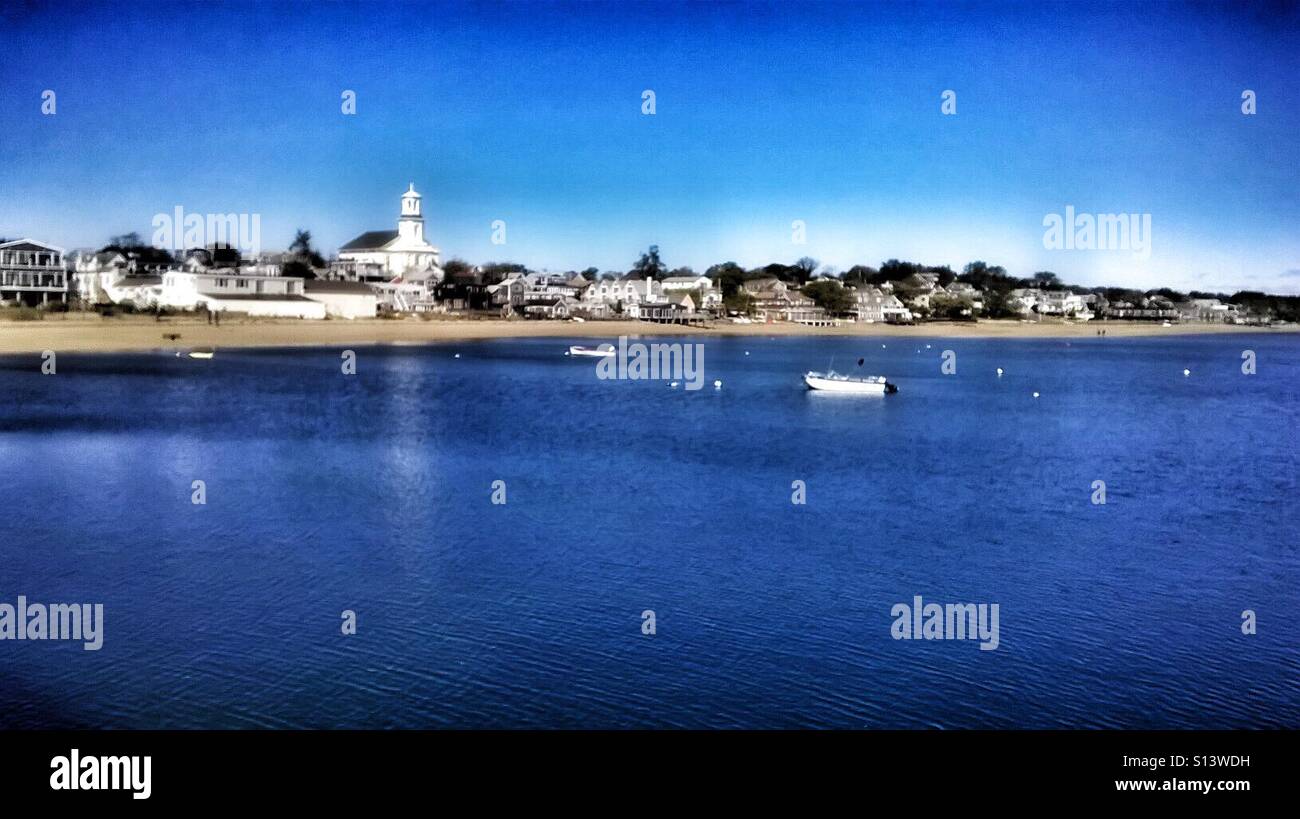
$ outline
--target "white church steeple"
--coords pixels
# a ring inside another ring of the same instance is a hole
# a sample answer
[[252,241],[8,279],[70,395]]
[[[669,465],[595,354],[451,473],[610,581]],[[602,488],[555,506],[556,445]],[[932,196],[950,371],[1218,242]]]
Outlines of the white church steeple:
[[403,239],[423,243],[424,239],[423,234],[424,223],[421,213],[421,195],[414,190],[413,183],[409,183],[407,192],[402,195],[401,202],[401,215],[399,221],[399,236]]
[[404,217],[421,217],[421,195],[414,190],[413,183],[410,183],[407,192],[403,194],[401,215]]

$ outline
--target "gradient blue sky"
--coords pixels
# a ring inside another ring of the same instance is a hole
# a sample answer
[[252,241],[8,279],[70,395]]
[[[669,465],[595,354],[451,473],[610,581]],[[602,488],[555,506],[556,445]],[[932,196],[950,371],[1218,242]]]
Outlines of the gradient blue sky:
[[[148,238],[152,216],[180,205],[190,212],[260,212],[264,248],[283,248],[301,226],[329,253],[361,231],[394,228],[400,194],[411,181],[424,195],[428,235],[447,258],[520,261],[538,269],[625,269],[653,242],[671,267],[734,260],[748,267],[810,255],[841,269],[895,257],[956,267],[981,258],[1023,276],[1046,268],[1075,283],[1300,292],[1300,16],[1295,6],[1187,6],[1173,3],[697,4],[185,4],[149,3],[4,7],[0,81],[0,236],[30,236],[70,248],[100,245],[112,234],[134,230]],[[1046,251],[1041,220],[1070,204],[1081,212],[1151,213],[1153,253]],[[1239,96],[1247,87],[1258,93],[1258,115],[1243,116]],[[958,92],[958,115],[940,115],[943,90]],[[357,116],[339,112],[344,88],[358,92]],[[58,115],[41,115],[42,90],[57,91]],[[506,220],[508,244],[492,245],[490,224]],[[790,222],[807,223],[807,245],[791,244]],[[640,114],[644,88],[657,94],[657,115]]]

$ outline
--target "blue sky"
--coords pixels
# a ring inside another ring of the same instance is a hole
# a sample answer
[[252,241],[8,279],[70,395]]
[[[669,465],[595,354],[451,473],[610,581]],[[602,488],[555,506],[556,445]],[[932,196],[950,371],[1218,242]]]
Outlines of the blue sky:
[[[1022,275],[1045,269],[1082,284],[1300,291],[1300,12],[1293,8],[1132,3],[1008,4],[277,4],[47,4],[0,11],[6,40],[0,71],[0,236],[30,236],[70,248],[101,245],[112,234],[135,230],[148,238],[154,213],[259,212],[264,248],[285,247],[297,227],[308,228],[327,253],[362,231],[394,228],[400,194],[411,181],[425,195],[426,233],[447,258],[520,261],[538,269],[626,269],[647,245],[657,242],[668,265],[703,268],[730,259],[749,267],[808,255],[841,269],[894,257],[955,267],[980,258]],[[1054,251],[1043,248],[1043,217],[1071,205],[1081,213],[1151,213],[1153,248],[1145,260],[1128,251]],[[1256,91],[1258,114],[1241,114],[1242,90]],[[357,92],[356,116],[339,111],[344,89]],[[43,90],[57,92],[57,114],[41,115]],[[941,115],[941,93],[957,93],[957,115]],[[506,221],[506,245],[491,244],[491,223]],[[655,116],[640,113],[645,88],[656,93]],[[790,241],[794,219],[807,224],[807,244]]]

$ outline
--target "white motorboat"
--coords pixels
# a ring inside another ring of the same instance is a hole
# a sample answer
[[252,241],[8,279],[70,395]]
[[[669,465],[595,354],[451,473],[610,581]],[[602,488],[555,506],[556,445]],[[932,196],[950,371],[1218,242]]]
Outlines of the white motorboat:
[[205,360],[213,358],[215,351],[211,348],[195,348],[186,352],[178,351],[175,354],[176,357],[186,357],[196,359],[201,359]]
[[605,344],[595,348],[592,348],[576,345],[569,347],[568,354],[572,356],[607,357],[616,355],[616,350],[612,344]]
[[827,373],[807,372],[803,377],[805,383],[810,390],[854,394],[868,394],[883,395],[897,392],[897,386],[890,383],[882,376],[855,377],[828,371]]

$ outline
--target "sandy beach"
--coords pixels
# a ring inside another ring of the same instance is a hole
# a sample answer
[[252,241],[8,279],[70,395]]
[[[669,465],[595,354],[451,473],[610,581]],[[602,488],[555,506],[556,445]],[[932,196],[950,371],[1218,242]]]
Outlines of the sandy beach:
[[[230,320],[217,327],[189,317],[158,320],[144,316],[108,317],[74,314],[52,314],[39,321],[0,321],[0,355],[49,351],[101,352],[206,347],[276,347],[419,343],[459,340],[519,337],[584,337],[610,339],[620,336],[674,335],[679,336],[865,336],[935,338],[1094,338],[1101,324],[985,320],[977,323],[930,323],[913,326],[858,324],[821,328],[785,323],[741,325],[721,323],[707,328],[652,324],[634,321],[570,322],[516,320],[426,319],[422,318],[312,321],[290,320]],[[1143,322],[1108,322],[1104,326],[1108,337],[1162,336],[1216,333],[1266,333],[1295,332],[1298,327],[1264,328],[1214,324],[1191,324],[1168,327]]]

